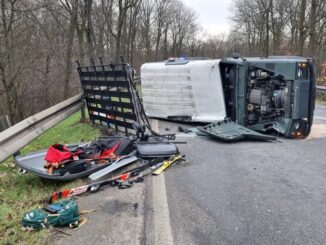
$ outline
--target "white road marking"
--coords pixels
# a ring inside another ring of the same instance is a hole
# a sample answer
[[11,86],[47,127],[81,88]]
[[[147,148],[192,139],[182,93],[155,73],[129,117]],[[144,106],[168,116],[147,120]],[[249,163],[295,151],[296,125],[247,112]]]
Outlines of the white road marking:
[[154,189],[153,198],[154,219],[155,233],[155,245],[174,245],[173,240],[172,231],[170,223],[169,209],[167,200],[165,180],[164,173],[157,176],[153,176],[153,191]]

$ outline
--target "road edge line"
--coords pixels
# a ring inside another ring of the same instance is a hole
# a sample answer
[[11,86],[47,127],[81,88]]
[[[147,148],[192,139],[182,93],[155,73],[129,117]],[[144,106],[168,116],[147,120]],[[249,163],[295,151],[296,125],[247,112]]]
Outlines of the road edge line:
[[157,176],[153,176],[153,192],[153,206],[153,210],[155,233],[155,241],[154,241],[156,245],[173,245],[173,238],[170,220],[169,208],[167,199],[165,179],[164,173]]

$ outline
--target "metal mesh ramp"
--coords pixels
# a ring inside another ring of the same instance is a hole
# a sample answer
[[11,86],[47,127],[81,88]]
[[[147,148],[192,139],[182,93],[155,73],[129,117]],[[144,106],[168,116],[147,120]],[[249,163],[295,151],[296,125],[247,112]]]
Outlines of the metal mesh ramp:
[[84,96],[88,110],[90,119],[92,123],[97,124],[111,128],[126,134],[133,133],[132,123],[137,121],[133,96],[135,91],[132,91],[132,86],[130,86],[131,80],[129,73],[129,67],[125,64],[114,64],[112,63],[108,65],[95,65],[82,67],[78,66],[78,71],[82,87],[84,92]]

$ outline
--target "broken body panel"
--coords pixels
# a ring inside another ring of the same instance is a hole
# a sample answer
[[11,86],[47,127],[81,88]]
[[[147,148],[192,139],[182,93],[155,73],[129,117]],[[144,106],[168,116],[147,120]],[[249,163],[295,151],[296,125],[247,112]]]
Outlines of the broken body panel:
[[141,66],[142,92],[145,111],[149,116],[161,118],[203,122],[213,122],[220,121],[227,117],[238,124],[260,132],[270,132],[282,134],[288,137],[297,138],[305,137],[309,134],[312,125],[315,96],[315,80],[312,60],[300,57],[290,57],[282,56],[280,57],[238,59],[230,58],[217,60],[189,60],[179,59],[166,62],[148,63]]

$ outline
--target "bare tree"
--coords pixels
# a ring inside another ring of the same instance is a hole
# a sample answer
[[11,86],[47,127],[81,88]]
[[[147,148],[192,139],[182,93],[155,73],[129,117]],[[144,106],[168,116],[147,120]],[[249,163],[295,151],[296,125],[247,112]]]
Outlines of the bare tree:
[[[121,51],[121,39],[122,31],[125,24],[126,26],[126,17],[128,9],[135,6],[137,3],[137,1],[135,0],[118,0],[118,17],[116,29],[116,33],[112,36],[114,36],[116,40],[115,53],[115,60],[118,62]],[[113,35],[113,31],[111,31],[112,33]]]
[[71,3],[67,0],[63,1],[64,0],[60,0],[61,3],[66,10],[69,16],[69,25],[67,31],[66,29],[67,35],[66,51],[65,58],[64,80],[63,82],[64,84],[64,89],[63,98],[67,98],[70,94],[69,89],[69,85],[71,77],[72,71],[72,62],[73,46],[78,15],[78,0],[71,0]]
[[141,12],[140,16],[141,20],[141,26],[142,36],[145,46],[145,50],[146,54],[145,57],[145,61],[149,61],[151,60],[152,38],[152,25],[155,20],[154,13],[154,1],[152,0],[143,0],[141,8]]
[[143,62],[165,59],[174,56],[205,56],[215,58],[226,56],[233,52],[239,52],[246,56],[266,56],[271,54],[308,55],[315,57],[317,72],[321,71],[318,66],[326,60],[326,0],[233,0],[231,20],[233,24],[230,34],[210,36],[201,29],[197,22],[196,12],[188,7],[180,0],[35,0],[0,0],[0,98],[3,103],[0,104],[0,114],[8,114],[13,122],[17,122],[25,117],[44,109],[80,91],[80,87],[73,61],[77,59],[84,64],[89,63],[89,58],[98,56],[118,60],[120,53],[138,69]]

